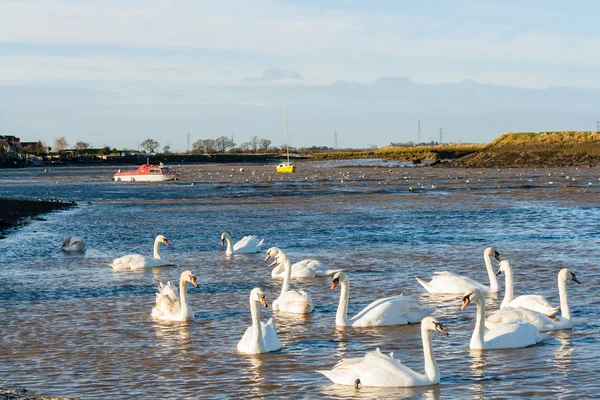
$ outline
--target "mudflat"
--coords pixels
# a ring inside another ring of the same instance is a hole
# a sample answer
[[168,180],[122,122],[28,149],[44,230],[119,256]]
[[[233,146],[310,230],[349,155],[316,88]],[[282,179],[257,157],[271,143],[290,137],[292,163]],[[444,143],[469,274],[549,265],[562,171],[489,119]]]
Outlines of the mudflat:
[[67,202],[55,200],[31,200],[11,198],[0,198],[0,235],[6,232],[8,229],[13,228],[25,223],[26,218],[31,218],[39,215],[57,210],[64,209],[74,206],[77,203],[71,202]]

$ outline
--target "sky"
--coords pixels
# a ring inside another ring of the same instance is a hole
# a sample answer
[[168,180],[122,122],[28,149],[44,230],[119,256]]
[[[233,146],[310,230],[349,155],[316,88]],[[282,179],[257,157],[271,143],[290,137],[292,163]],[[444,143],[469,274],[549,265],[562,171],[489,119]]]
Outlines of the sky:
[[344,148],[364,148],[418,140],[450,142],[488,142],[506,132],[572,130],[595,130],[600,116],[600,31],[597,27],[600,1],[513,0],[380,0],[299,1],[283,0],[0,0],[0,134],[19,136],[23,142],[41,140],[52,146],[56,137],[65,136],[71,146],[81,140],[95,147],[137,148],[143,140],[151,138],[174,151],[187,151],[198,140],[228,136],[240,145],[255,136],[268,139],[277,147],[285,143],[284,105],[287,109],[290,146],[296,147],[321,146]]

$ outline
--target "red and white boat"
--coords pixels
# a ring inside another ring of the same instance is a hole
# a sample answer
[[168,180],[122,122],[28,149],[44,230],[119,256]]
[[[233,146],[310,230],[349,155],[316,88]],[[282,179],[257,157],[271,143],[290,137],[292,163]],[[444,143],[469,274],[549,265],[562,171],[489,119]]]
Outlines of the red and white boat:
[[159,165],[151,164],[146,164],[142,165],[135,171],[131,171],[123,172],[119,169],[114,175],[112,180],[120,182],[122,181],[129,182],[160,182],[172,180],[178,180],[177,175],[179,175],[167,167],[160,163]]

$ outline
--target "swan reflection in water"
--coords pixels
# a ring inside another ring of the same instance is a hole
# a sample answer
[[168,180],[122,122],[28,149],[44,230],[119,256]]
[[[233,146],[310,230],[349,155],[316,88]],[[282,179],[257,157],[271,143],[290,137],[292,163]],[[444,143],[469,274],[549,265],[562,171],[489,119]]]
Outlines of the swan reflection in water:
[[322,398],[354,398],[360,396],[360,399],[384,399],[389,398],[435,400],[441,399],[441,387],[438,385],[418,387],[361,387],[357,388],[353,386],[335,384],[322,387]]
[[471,362],[470,366],[472,378],[469,386],[469,390],[475,395],[475,398],[485,398],[485,390],[486,386],[485,384],[486,378],[485,373],[488,369],[489,366],[485,356],[485,352],[480,350],[475,350],[471,349],[470,352]]
[[247,369],[251,374],[250,378],[252,382],[252,388],[251,392],[253,396],[262,397],[263,395],[262,391],[261,386],[264,382],[264,378],[261,373],[261,368],[263,363],[260,356],[252,355],[254,356],[248,356],[247,359],[250,364]]

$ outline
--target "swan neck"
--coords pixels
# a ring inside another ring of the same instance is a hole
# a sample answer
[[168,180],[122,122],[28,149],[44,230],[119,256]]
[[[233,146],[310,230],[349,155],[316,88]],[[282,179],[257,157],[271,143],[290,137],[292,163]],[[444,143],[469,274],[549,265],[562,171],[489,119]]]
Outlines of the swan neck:
[[250,301],[250,307],[251,311],[252,321],[253,341],[255,341],[257,345],[260,349],[264,349],[266,347],[264,341],[260,319],[260,311],[258,307],[258,303],[251,298]]
[[439,382],[440,378],[440,374],[433,351],[433,348],[431,338],[431,331],[426,329],[422,325],[421,329],[421,333],[423,345],[424,361],[425,373],[430,382],[435,384]]
[[154,243],[153,254],[154,258],[158,260],[158,259],[162,259],[161,258],[159,254],[159,250],[160,242],[157,238]]
[[566,320],[564,319],[571,320],[570,312],[568,304],[568,299],[566,287],[566,283],[565,279],[560,276],[558,278],[558,283],[560,302],[561,320]]
[[291,264],[288,258],[286,256],[283,261],[284,271],[284,278],[282,286],[281,294],[283,294],[289,290],[289,286],[291,278]]
[[475,327],[473,333],[470,344],[470,348],[483,348],[484,338],[485,314],[485,301],[482,296],[478,296],[476,300],[477,310],[477,314]]
[[498,282],[497,278],[493,269],[493,267],[490,254],[487,251],[484,255],[484,258],[489,279],[490,283],[490,292],[497,292],[498,290]]
[[225,237],[225,238],[227,245],[226,251],[226,255],[232,255],[233,253],[233,246],[231,238],[228,236]]
[[187,310],[187,282],[181,278],[180,283],[180,296],[181,308],[182,312],[186,312],[182,310]]
[[501,304],[501,309],[509,305],[509,303],[513,300],[514,292],[513,278],[512,269],[509,267],[503,271],[505,274],[505,294],[503,300]]
[[348,324],[347,311],[348,307],[349,295],[349,280],[345,280],[340,283],[341,288],[340,293],[340,299],[338,307],[336,314],[336,326],[347,326]]

